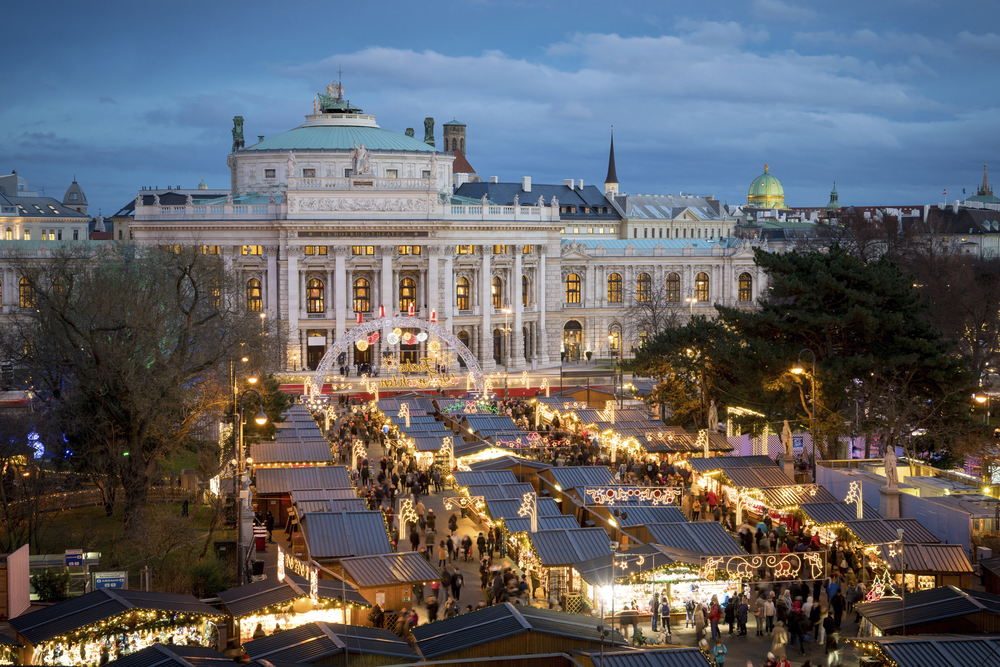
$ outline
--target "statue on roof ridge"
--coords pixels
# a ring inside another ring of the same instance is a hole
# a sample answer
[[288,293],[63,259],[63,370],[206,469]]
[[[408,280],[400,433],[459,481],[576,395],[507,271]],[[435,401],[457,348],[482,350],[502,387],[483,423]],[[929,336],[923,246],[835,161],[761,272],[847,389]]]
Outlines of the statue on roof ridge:
[[330,84],[326,86],[326,95],[327,95],[337,100],[342,99],[344,90],[343,86],[339,82],[335,81]]

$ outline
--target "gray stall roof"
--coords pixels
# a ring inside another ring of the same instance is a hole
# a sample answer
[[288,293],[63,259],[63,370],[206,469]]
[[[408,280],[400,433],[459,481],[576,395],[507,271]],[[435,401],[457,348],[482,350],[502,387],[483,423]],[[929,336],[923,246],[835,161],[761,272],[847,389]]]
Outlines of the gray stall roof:
[[341,564],[345,569],[348,577],[360,587],[382,586],[408,582],[426,582],[439,580],[442,574],[417,552],[401,552],[341,559]]
[[244,647],[248,655],[255,660],[271,662],[320,663],[326,658],[344,653],[345,649],[355,655],[373,655],[386,656],[401,662],[416,662],[418,657],[408,644],[389,630],[362,626],[332,624],[316,622],[275,633],[267,637],[246,643]]
[[[908,627],[938,622],[984,612],[1000,615],[1000,596],[988,593],[957,588],[953,586],[945,586],[928,590],[906,593],[905,622]],[[903,603],[901,599],[893,598],[857,605],[858,612],[884,633],[903,626]]]
[[497,471],[455,471],[452,473],[458,486],[462,487],[467,486],[500,485],[498,484],[517,484],[518,480],[513,473],[507,470],[501,470]]
[[618,485],[618,483],[609,469],[602,466],[570,466],[560,467],[547,468],[543,473],[550,476],[559,487],[564,490],[572,489],[577,487]]
[[729,534],[721,524],[711,521],[706,522],[649,524],[645,526],[648,531],[653,543],[671,548],[717,556],[746,555],[746,553],[733,536]]
[[577,528],[575,529],[547,530],[526,534],[543,565],[547,567],[572,565],[590,559],[610,554],[610,540],[606,532],[600,528]]
[[[855,505],[842,502],[808,502],[799,504],[799,508],[809,520],[820,526],[843,523],[857,520],[857,514]],[[881,517],[875,509],[866,503],[863,506],[863,516],[870,519],[880,519]]]
[[[224,591],[218,595],[229,612],[235,617],[244,616],[277,604],[287,603],[310,595],[310,584],[306,579],[286,573],[285,582],[270,578]],[[327,579],[320,579],[318,583],[320,597],[335,600],[341,599],[346,591],[348,602],[368,606],[368,602],[360,594],[352,584]]]
[[[488,513],[493,520],[512,518],[519,518],[518,512],[521,506],[521,499],[487,499],[486,504]],[[562,514],[558,504],[554,499],[540,496],[537,500],[537,511],[539,517],[546,516],[558,516]]]
[[845,527],[864,544],[875,544],[895,541],[899,539],[897,529],[903,529],[903,536],[904,542],[937,544],[939,540],[915,519],[865,519],[863,520],[853,520],[844,522]]
[[233,663],[231,658],[227,657],[213,648],[197,646],[167,645],[158,643],[141,650],[108,663],[117,667],[231,667]]
[[392,550],[383,513],[378,511],[364,511],[360,512],[330,512],[306,514],[298,517],[304,533],[311,558],[316,559],[340,558],[388,553]]
[[287,494],[292,490],[353,488],[346,466],[314,466],[312,467],[286,468],[268,468],[255,471],[256,491],[258,495],[266,495]]
[[731,456],[704,458],[692,458],[686,460],[691,469],[702,474],[716,470],[722,470],[732,468],[745,468],[770,466],[778,468],[777,462],[765,455],[754,455],[752,456]]

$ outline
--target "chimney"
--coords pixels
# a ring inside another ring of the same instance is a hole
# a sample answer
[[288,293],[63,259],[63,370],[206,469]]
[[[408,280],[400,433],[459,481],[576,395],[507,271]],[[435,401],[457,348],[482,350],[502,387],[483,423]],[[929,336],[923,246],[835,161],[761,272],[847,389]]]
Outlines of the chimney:
[[522,178],[522,191],[527,192],[531,192],[531,177],[526,176]]
[[564,186],[569,187],[567,188],[573,189],[574,185],[574,179],[564,179],[563,184],[564,182]]
[[580,179],[577,181],[578,185],[578,189],[582,191],[584,187],[584,183],[583,179]]
[[953,213],[957,214],[959,210],[959,201],[960,200],[956,199],[953,204]]
[[259,144],[261,141],[262,143],[264,139],[264,135],[258,135]]
[[490,176],[489,178],[489,182],[494,184],[498,183],[498,176]]

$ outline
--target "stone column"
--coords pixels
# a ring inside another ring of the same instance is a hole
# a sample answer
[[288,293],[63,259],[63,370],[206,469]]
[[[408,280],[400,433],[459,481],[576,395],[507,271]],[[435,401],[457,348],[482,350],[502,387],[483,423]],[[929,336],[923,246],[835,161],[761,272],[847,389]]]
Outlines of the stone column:
[[455,250],[455,246],[446,246],[443,248],[444,256],[444,305],[442,309],[442,313],[439,313],[439,323],[446,328],[449,332],[453,332],[452,322],[454,315],[453,306],[456,281],[453,270],[453,262]]
[[[438,276],[440,246],[425,246],[428,253],[428,266],[426,275],[427,285],[427,298],[425,304],[427,312],[425,318],[429,320],[431,311],[438,311],[439,283],[439,274]],[[438,313],[439,322],[442,320],[441,313]]]
[[480,302],[482,310],[482,321],[480,335],[480,362],[484,370],[492,371],[497,367],[492,355],[493,339],[491,322],[492,306],[492,274],[491,270],[492,246],[485,244],[481,246],[482,256],[480,274]]
[[298,366],[292,358],[299,354],[301,345],[299,338],[299,292],[300,280],[298,262],[304,256],[302,247],[287,246],[286,250],[287,264],[287,271],[288,303],[287,307],[288,317],[288,366],[293,370],[297,370]]
[[[299,299],[295,304],[295,313],[296,319],[300,317],[305,307],[303,303],[306,297],[306,273],[308,269],[308,266],[300,266],[298,276],[299,285],[298,289]],[[303,259],[304,255],[298,259]]]
[[346,327],[346,314],[350,298],[348,294],[347,287],[345,264],[345,258],[350,249],[346,246],[334,246],[335,260],[335,288],[334,292],[336,325],[334,341],[344,332]]
[[522,328],[523,305],[522,300],[522,263],[523,245],[513,245],[514,257],[511,291],[514,309],[513,328],[510,338],[511,348],[508,352],[511,369],[521,369],[524,365],[524,342]]
[[546,288],[547,284],[546,265],[546,256],[549,246],[544,244],[539,246],[540,258],[539,264],[538,289],[539,326],[540,332],[539,341],[541,352],[539,356],[539,365],[544,364],[548,362],[548,335],[546,323]]
[[324,302],[325,317],[329,319],[334,316],[335,308],[335,299],[338,297],[334,287],[333,270],[329,268],[326,273],[325,294],[325,304]]
[[[393,311],[392,294],[393,296],[392,280],[393,274],[392,267],[392,263],[396,250],[396,246],[384,245],[379,248],[381,252],[382,265],[381,270],[381,281],[380,304],[385,307],[386,316],[392,315]],[[392,330],[387,327],[383,327],[381,336],[384,340]],[[376,308],[374,313],[378,314],[378,309]]]

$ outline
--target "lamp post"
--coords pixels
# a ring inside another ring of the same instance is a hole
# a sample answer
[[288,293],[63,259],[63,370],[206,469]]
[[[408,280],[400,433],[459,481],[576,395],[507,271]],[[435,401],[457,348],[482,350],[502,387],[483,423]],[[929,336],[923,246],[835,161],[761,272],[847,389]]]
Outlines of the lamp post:
[[693,305],[699,301],[696,297],[692,296],[685,299],[686,302],[689,303],[690,318],[693,319]]
[[512,313],[508,302],[505,301],[502,311],[505,317],[504,334],[504,347],[503,351],[504,367],[504,379],[505,383],[504,390],[504,395],[505,401],[508,397],[508,371],[509,349],[509,337],[510,329],[508,325],[509,315]]
[[[617,328],[618,332],[618,357],[619,367],[618,371],[619,389],[619,407],[623,409],[623,362],[622,358],[623,348],[623,329],[621,323],[616,322],[611,324],[609,330],[612,332]],[[614,333],[609,333],[608,337],[609,343],[612,353],[615,352],[613,348],[615,340]]]
[[897,532],[899,538],[898,540],[900,548],[900,561],[902,577],[901,595],[903,611],[902,616],[902,635],[906,636],[905,611],[906,575],[905,572],[906,567],[905,563],[904,544],[904,530],[898,527]]
[[808,352],[812,355],[812,369],[811,382],[812,386],[811,397],[810,426],[810,431],[813,452],[811,465],[813,480],[815,484],[816,478],[816,444],[815,425],[817,384],[816,379],[816,355],[814,351],[808,347],[799,352],[797,363],[791,370],[792,374],[799,375],[805,373],[801,363],[801,358],[803,353]]
[[264,425],[268,419],[263,410],[263,401],[260,393],[254,389],[247,389],[240,394],[237,401],[239,430],[239,445],[236,460],[239,484],[239,488],[235,489],[237,493],[237,542],[238,552],[237,573],[238,585],[244,585],[244,556],[242,542],[243,490],[244,460],[252,464],[252,460],[245,457],[244,431],[243,427],[244,419],[244,401],[248,393],[256,395],[261,407],[254,419],[258,425]]

